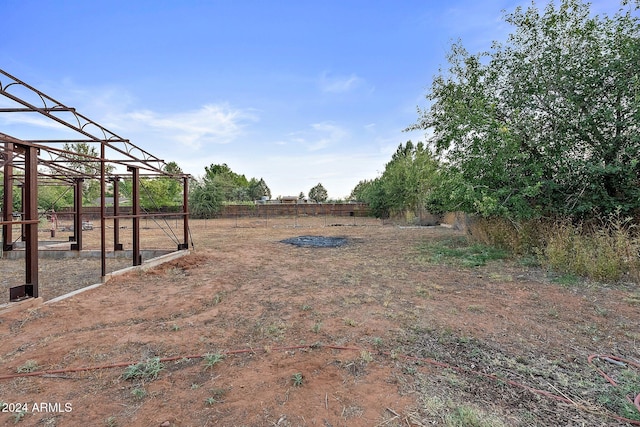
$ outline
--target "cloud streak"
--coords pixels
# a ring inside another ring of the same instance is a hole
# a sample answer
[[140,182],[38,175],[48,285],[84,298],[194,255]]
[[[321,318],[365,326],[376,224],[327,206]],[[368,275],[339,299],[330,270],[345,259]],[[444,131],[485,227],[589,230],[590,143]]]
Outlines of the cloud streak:
[[311,124],[308,129],[291,133],[289,141],[292,144],[305,147],[310,152],[316,152],[340,143],[350,134],[346,129],[331,122],[328,121]]
[[364,83],[363,79],[354,74],[347,76],[331,76],[327,73],[325,73],[321,76],[319,84],[321,91],[327,93],[345,93],[356,89]]
[[257,121],[257,117],[248,111],[232,108],[225,104],[207,104],[199,109],[190,111],[163,114],[149,110],[138,110],[126,114],[127,119],[134,122],[138,130],[143,128],[163,135],[163,140],[169,137],[190,148],[198,149],[207,144],[227,144],[242,135],[247,122]]

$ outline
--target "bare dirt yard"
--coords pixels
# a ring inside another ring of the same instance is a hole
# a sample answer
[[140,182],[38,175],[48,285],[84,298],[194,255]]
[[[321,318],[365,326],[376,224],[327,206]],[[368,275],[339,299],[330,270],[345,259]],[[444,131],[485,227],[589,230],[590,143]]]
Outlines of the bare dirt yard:
[[[433,426],[615,426],[640,425],[635,406],[626,399],[640,393],[640,290],[637,284],[601,284],[562,280],[527,261],[470,255],[462,233],[441,227],[399,227],[378,222],[334,224],[325,218],[317,221],[281,220],[215,220],[190,222],[195,249],[188,255],[153,268],[125,273],[101,286],[62,301],[0,315],[0,425],[47,426]],[[281,242],[299,236],[345,237],[340,247],[301,247]],[[0,259],[0,268],[8,272],[8,261]],[[612,385],[599,371],[607,373],[617,386]]]

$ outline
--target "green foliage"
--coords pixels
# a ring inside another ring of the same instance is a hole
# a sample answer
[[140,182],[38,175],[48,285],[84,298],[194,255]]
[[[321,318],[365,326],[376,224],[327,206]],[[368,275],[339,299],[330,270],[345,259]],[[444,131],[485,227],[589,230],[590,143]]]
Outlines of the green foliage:
[[[91,205],[100,195],[100,185],[99,180],[90,177],[99,177],[101,172],[100,162],[96,160],[99,156],[98,150],[95,146],[82,142],[77,143],[65,143],[63,149],[68,152],[64,155],[71,160],[65,163],[64,166],[69,169],[77,172],[78,177],[83,178],[82,187],[82,205]],[[113,166],[109,166],[105,169],[108,174],[113,169]]]
[[317,185],[310,189],[308,195],[309,195],[309,199],[315,201],[313,202],[320,203],[324,202],[328,199],[328,195],[327,191],[321,183],[318,183]]
[[271,200],[271,191],[262,177],[258,180],[252,177],[248,184],[248,188],[247,192],[248,194],[249,200],[258,200],[264,197]]
[[628,276],[636,281],[640,276],[640,260],[637,255],[640,251],[640,233],[632,218],[613,213],[604,217],[593,219],[588,222],[573,222],[566,220],[542,220],[510,221],[503,218],[477,218],[472,221],[470,232],[471,239],[476,242],[501,248],[529,259],[533,258],[543,266],[559,274],[554,281],[561,284],[577,284],[579,276],[603,282],[613,282],[621,280]]
[[453,45],[448,59],[449,67],[434,79],[428,98],[431,103],[429,110],[419,110],[420,120],[411,128],[429,130],[433,136],[429,141],[446,161],[448,177],[457,181],[457,191],[451,194],[447,204],[471,213],[522,219],[543,216],[566,215],[583,218],[619,210],[626,215],[640,206],[640,140],[637,131],[640,120],[640,51],[638,18],[621,12],[610,18],[590,15],[589,5],[577,0],[562,0],[557,7],[552,1],[542,12],[533,5],[525,10],[519,7],[504,20],[515,28],[505,44],[495,43],[490,52],[470,55],[459,42]]
[[58,211],[65,207],[73,206],[73,202],[74,194],[72,186],[48,185],[40,185],[38,188],[38,208],[45,211],[49,211],[53,210]]
[[439,194],[435,192],[439,178],[438,174],[439,164],[429,149],[421,143],[415,145],[409,140],[406,144],[400,144],[390,160],[385,166],[385,170],[381,176],[373,180],[360,181],[351,193],[351,199],[368,203],[371,213],[377,217],[384,218],[410,211],[420,215],[425,209],[433,212],[442,210],[442,203],[438,202]]
[[123,379],[128,380],[153,380],[157,378],[159,374],[164,368],[164,366],[161,362],[159,357],[154,357],[140,363],[128,366],[123,374]]
[[[21,192],[19,188],[14,185],[12,192],[12,207],[8,210],[17,211],[21,211]],[[0,185],[0,207],[4,200],[4,185]],[[0,183],[4,183],[4,176],[3,172],[0,172]],[[19,174],[21,171],[14,171],[14,173]]]
[[197,218],[206,218],[211,217],[220,211],[223,203],[251,203],[264,197],[271,198],[271,191],[264,180],[254,178],[247,180],[245,176],[235,173],[225,164],[213,164],[205,168],[205,176],[201,179],[192,181],[190,185],[189,202],[189,208],[192,215]]
[[304,378],[302,374],[300,373],[294,373],[292,376],[292,382],[294,386],[302,386],[304,381]]
[[638,277],[640,273],[640,262],[637,255],[640,251],[640,239],[635,228],[629,221],[616,216],[609,216],[606,220],[593,227],[565,222],[554,223],[546,236],[546,244],[542,251],[544,256],[544,265],[555,271],[588,277],[598,281],[608,282],[620,280],[627,274]]
[[620,371],[615,375],[617,386],[611,386],[608,382],[598,388],[602,391],[598,398],[598,402],[610,410],[622,417],[636,421],[640,421],[640,413],[631,400],[640,393],[640,373],[637,372],[625,365],[625,368],[616,368]]
[[131,394],[135,399],[140,400],[145,399],[143,398],[147,396],[147,392],[144,388],[140,387],[135,387],[131,392]]
[[192,216],[196,218],[210,218],[221,210],[224,199],[224,197],[218,186],[216,186],[214,182],[202,180],[204,181],[193,181],[190,186],[189,203],[189,210]]
[[421,245],[419,249],[429,262],[436,263],[444,263],[458,265],[465,267],[474,267],[486,265],[487,262],[507,258],[508,254],[505,250],[476,243],[472,244],[465,237],[461,237],[431,242]]
[[249,196],[248,192],[249,182],[244,175],[240,175],[234,172],[225,164],[213,164],[205,168],[205,175],[203,179],[205,184],[215,186],[222,195],[224,201],[242,201],[249,200]]
[[203,356],[203,357],[205,364],[205,369],[209,369],[211,368],[224,359],[224,355],[220,353],[210,354],[212,353],[208,353]]
[[17,373],[29,373],[37,371],[40,367],[37,361],[33,360],[27,360],[24,364],[17,368]]

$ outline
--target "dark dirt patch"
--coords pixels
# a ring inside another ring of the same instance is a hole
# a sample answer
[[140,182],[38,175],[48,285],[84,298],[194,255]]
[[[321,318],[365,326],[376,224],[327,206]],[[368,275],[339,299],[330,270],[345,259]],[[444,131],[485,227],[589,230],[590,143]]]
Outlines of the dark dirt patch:
[[341,237],[313,236],[300,236],[281,240],[282,243],[293,244],[291,245],[302,247],[339,247],[345,245],[347,242],[347,238]]

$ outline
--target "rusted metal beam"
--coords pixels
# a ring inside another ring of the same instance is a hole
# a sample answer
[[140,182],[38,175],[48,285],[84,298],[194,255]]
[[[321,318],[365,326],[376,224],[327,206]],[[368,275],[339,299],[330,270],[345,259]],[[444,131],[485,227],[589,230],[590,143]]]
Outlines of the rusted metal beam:
[[101,262],[101,277],[106,277],[106,224],[105,220],[106,212],[106,174],[105,153],[105,145],[101,143],[100,150],[100,160],[101,158],[100,167],[100,232]]
[[[33,87],[21,81],[0,68],[0,75],[10,79],[10,83],[4,85],[0,84],[0,94],[23,106],[65,126],[86,137],[96,143],[101,143],[131,159],[136,159],[141,163],[158,172],[162,172],[164,162],[146,151],[129,142],[122,142],[127,140],[114,133],[79,113]],[[34,93],[42,102],[42,106],[34,105],[7,91],[13,86],[20,86]],[[73,115],[73,121],[68,121],[51,113],[57,110],[61,111],[65,109]],[[118,142],[122,147],[115,146]]]
[[183,243],[178,245],[178,250],[183,250],[189,248],[189,237],[188,208],[188,190],[189,192],[188,182],[189,178],[184,176],[183,181]]
[[[82,181],[89,179],[99,179],[101,191],[101,218],[102,272],[104,277],[106,271],[105,220],[114,219],[114,250],[121,250],[119,219],[125,217],[133,220],[134,246],[133,265],[142,264],[140,237],[140,219],[144,217],[181,216],[183,220],[183,243],[176,239],[179,249],[188,247],[189,238],[188,215],[188,175],[168,172],[164,161],[110,131],[77,112],[74,108],[66,106],[0,69],[0,96],[16,103],[13,108],[2,105],[0,113],[25,112],[35,112],[77,133],[74,139],[38,139],[23,141],[0,132],[0,166],[4,171],[3,215],[0,221],[3,232],[3,247],[12,243],[11,227],[19,223],[22,227],[22,237],[28,249],[25,271],[26,284],[11,291],[12,299],[37,295],[37,228],[38,224],[37,195],[38,183],[46,185],[55,181],[73,184],[74,194],[74,232],[72,249],[82,250]],[[140,190],[143,184],[142,178],[167,177],[184,180],[184,204],[182,213],[165,213],[151,214],[141,213]],[[133,214],[124,216],[120,214],[119,203],[118,178],[106,177],[112,165],[120,165],[127,168],[133,176]],[[89,144],[93,148],[100,143],[100,157],[52,147],[53,144]],[[21,221],[12,221],[13,190],[18,187],[23,191]],[[114,191],[114,212],[112,217],[107,216],[106,197],[106,182],[113,179]],[[44,170],[38,172],[38,164]],[[23,97],[24,92],[31,96]]]
[[23,189],[23,214],[26,224],[23,224],[23,239],[25,242],[25,284],[15,287],[10,288],[10,301],[14,301],[29,297],[37,298],[39,294],[38,283],[38,238],[37,234],[38,224],[37,189],[37,173],[38,155],[36,147],[19,147],[24,148],[26,168]]
[[71,250],[82,251],[82,232],[83,234],[82,225],[82,188],[84,180],[79,178],[75,179],[74,188],[74,209],[75,213],[74,218],[74,237],[75,243],[71,245]]
[[[38,198],[38,155],[36,147],[30,147],[25,150],[25,161],[27,165],[25,175],[25,197],[23,200],[23,204],[25,219],[29,221],[38,221],[38,206],[37,202]],[[38,298],[38,222],[25,225],[26,277],[26,294],[34,298]]]
[[11,159],[13,154],[13,143],[9,142],[4,142],[4,153],[2,153],[3,157],[8,160],[4,166],[3,183],[4,192],[3,195],[3,214],[2,218],[3,222],[2,229],[2,247],[3,251],[10,251],[13,249],[12,232],[12,224],[8,224],[8,222],[13,220],[13,167],[9,159]]
[[[17,112],[37,112],[29,108],[0,108],[0,113]],[[75,108],[63,107],[56,107],[52,108],[42,108],[41,110],[48,112],[54,112],[58,111],[63,112],[75,112]]]
[[128,169],[132,174],[132,216],[133,240],[132,244],[133,248],[133,266],[137,266],[142,264],[140,248],[140,194],[140,175],[139,168],[130,166]]
[[119,217],[120,213],[119,206],[119,177],[115,177],[111,179],[112,185],[114,198],[113,205],[113,224],[114,230],[113,234],[114,244],[114,251],[122,251],[124,246],[120,242],[120,224]]

